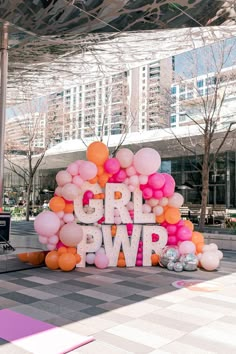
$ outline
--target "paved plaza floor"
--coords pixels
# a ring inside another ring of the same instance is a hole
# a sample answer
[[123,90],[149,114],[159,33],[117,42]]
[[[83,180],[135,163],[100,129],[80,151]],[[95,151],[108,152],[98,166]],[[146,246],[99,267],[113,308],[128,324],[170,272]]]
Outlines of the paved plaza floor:
[[[0,309],[10,309],[17,312],[83,335],[92,335],[96,340],[70,353],[105,354],[154,353],[236,353],[236,253],[230,252],[224,252],[225,256],[218,271],[208,272],[199,269],[194,272],[171,272],[160,267],[111,268],[100,270],[92,266],[70,272],[52,271],[44,267],[0,274]],[[0,340],[0,354],[26,354],[30,353],[10,343]],[[17,238],[23,238],[24,223],[12,224],[12,234]],[[27,224],[29,234],[31,229]],[[197,285],[193,280],[198,280]]]

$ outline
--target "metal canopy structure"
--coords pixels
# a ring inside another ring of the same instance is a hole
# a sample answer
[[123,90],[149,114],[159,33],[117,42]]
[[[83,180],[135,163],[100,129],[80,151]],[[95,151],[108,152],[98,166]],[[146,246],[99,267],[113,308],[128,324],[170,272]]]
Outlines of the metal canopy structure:
[[7,101],[8,105],[16,104],[37,95],[44,95],[48,92],[56,91],[68,86],[86,81],[91,81],[99,77],[127,70],[148,61],[157,60],[236,35],[235,14],[236,0],[223,1],[217,0],[119,0],[0,0],[0,22],[9,24],[9,50],[8,88]]

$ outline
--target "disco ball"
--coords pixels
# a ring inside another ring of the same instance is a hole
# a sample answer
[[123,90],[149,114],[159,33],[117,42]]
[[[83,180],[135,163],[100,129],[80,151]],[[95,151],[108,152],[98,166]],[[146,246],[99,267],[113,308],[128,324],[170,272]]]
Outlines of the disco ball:
[[176,264],[172,261],[169,261],[167,265],[167,269],[171,271],[175,270],[174,269],[174,265]]
[[175,262],[179,259],[179,252],[177,248],[173,247],[165,247],[163,250],[163,251],[160,258],[160,263],[163,267],[167,267],[167,265],[170,261]]
[[198,259],[196,255],[192,253],[191,253],[181,256],[180,260],[183,265],[183,269],[187,271],[195,271],[197,269],[198,263]]
[[179,272],[183,271],[183,264],[181,262],[178,262],[174,263],[174,270],[175,272]]

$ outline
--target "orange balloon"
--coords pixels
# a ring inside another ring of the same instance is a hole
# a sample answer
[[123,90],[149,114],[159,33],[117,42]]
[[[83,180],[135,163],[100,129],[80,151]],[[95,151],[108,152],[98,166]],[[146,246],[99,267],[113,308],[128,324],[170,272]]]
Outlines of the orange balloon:
[[61,254],[67,253],[67,247],[63,247],[65,246],[61,247],[60,247],[57,252],[58,252],[58,256],[63,255]]
[[94,199],[100,199],[100,194],[94,194],[93,200]]
[[176,224],[179,220],[180,222],[181,217],[181,213],[180,213],[179,209],[173,207],[169,207],[164,213],[165,217],[165,220],[170,224]]
[[102,176],[100,175],[104,174],[104,170],[103,166],[98,166],[97,169],[98,169],[97,176]]
[[116,191],[115,194],[115,199],[121,199],[122,195],[122,193],[118,191]]
[[154,253],[154,254],[151,255],[151,258],[152,266],[155,266],[159,264],[160,256],[159,255]]
[[52,270],[55,270],[59,268],[58,259],[59,259],[58,254],[58,252],[56,251],[51,251],[46,255],[45,259],[45,263],[48,268]]
[[64,253],[59,257],[58,264],[61,270],[66,271],[70,271],[74,269],[76,265],[76,259],[75,255],[74,255],[70,253]]
[[184,222],[184,226],[188,227],[192,232],[194,230],[194,226],[192,222],[189,220],[185,220]]
[[201,243],[197,243],[196,246],[196,253],[202,253],[203,247],[205,246],[204,242],[199,242]]
[[86,156],[88,160],[93,162],[97,165],[103,165],[108,158],[109,156],[109,151],[107,147],[104,143],[100,142],[94,142],[90,144],[87,149]]
[[65,207],[66,204],[64,199],[63,198],[58,196],[54,196],[54,197],[50,199],[49,203],[49,207],[52,211],[56,212],[63,211]]
[[22,254],[18,254],[17,256],[20,261],[27,263],[28,261],[28,257],[29,253],[20,253]]
[[67,252],[72,254],[76,255],[77,251],[78,250],[74,247],[68,247],[67,250]]
[[43,263],[45,259],[45,253],[42,251],[38,251],[40,252],[32,252],[28,254],[28,262],[33,265],[39,265]]
[[88,182],[92,184],[96,184],[98,180],[98,178],[96,175],[95,177],[89,180]]
[[81,260],[81,256],[79,254],[75,254],[76,261],[76,265],[78,262],[79,264]]
[[118,259],[117,266],[120,267],[126,267],[126,264],[125,259]]
[[165,220],[165,215],[163,214],[156,216],[156,223],[159,223],[160,224],[164,222]]
[[104,193],[100,193],[100,199],[105,199],[105,194]]
[[117,230],[117,226],[116,225],[112,225],[111,228],[111,235],[113,238],[116,234]]
[[192,233],[192,237],[191,241],[196,245],[199,243],[204,243],[204,235],[203,237],[202,233],[195,231]]
[[73,203],[66,203],[63,211],[65,212],[63,213],[73,213],[74,209],[74,207]]
[[125,257],[124,252],[120,251],[119,254],[118,259],[125,259]]
[[105,187],[106,183],[107,183],[109,178],[108,174],[104,173],[103,175],[99,176],[98,181],[99,185],[103,188]]

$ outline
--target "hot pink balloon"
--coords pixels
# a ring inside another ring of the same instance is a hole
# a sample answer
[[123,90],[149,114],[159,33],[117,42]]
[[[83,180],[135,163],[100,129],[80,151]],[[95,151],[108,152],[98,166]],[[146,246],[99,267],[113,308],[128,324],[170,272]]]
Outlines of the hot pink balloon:
[[160,199],[163,197],[163,191],[161,190],[154,190],[153,195],[154,198],[159,200]]
[[45,237],[49,237],[56,234],[58,231],[60,227],[60,219],[54,212],[50,211],[45,211],[37,215],[34,221],[34,227],[36,232],[40,235]]
[[179,227],[176,233],[177,238],[181,241],[185,241],[190,240],[192,236],[192,232],[189,228],[185,226],[180,226],[182,227]]
[[127,176],[126,171],[122,169],[120,169],[117,173],[113,175],[114,181],[119,183],[124,182]]
[[147,187],[144,189],[143,188],[142,194],[144,199],[149,199],[153,197],[153,190],[151,188]]
[[160,189],[164,186],[165,182],[165,177],[160,173],[155,173],[151,175],[148,178],[148,182],[149,186],[155,189]]
[[118,159],[116,158],[111,158],[107,160],[106,161],[104,165],[104,168],[107,173],[111,174],[115,174],[119,171],[121,166],[120,167],[120,163]]

